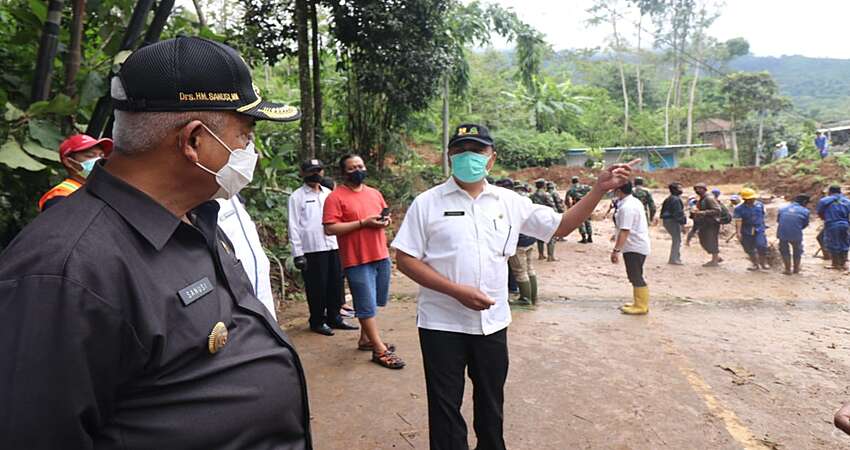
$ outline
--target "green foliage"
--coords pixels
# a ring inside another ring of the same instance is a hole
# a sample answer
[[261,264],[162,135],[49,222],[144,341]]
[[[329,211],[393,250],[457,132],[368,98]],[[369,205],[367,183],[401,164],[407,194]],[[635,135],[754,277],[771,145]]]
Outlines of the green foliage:
[[542,133],[527,129],[501,129],[493,131],[499,161],[502,166],[513,169],[536,166],[549,166],[562,163],[566,150],[585,146],[573,136],[567,133],[546,132]]
[[758,57],[750,55],[735,59],[729,64],[736,70],[753,72],[758,71],[767,71],[775,78],[783,94],[789,96],[797,107],[807,115],[822,121],[847,119],[850,115],[850,66],[850,60],[806,57],[797,55],[777,57]]
[[679,166],[685,168],[691,168],[701,170],[717,170],[732,166],[732,156],[730,150],[710,149],[695,149],[690,157],[682,158],[679,161]]

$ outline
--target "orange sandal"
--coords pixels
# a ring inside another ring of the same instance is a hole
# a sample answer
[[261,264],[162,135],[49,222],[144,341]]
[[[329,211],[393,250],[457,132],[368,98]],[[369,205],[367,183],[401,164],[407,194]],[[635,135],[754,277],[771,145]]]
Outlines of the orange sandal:
[[402,369],[405,365],[404,361],[397,355],[393,351],[388,350],[381,354],[373,352],[371,361],[384,367],[391,369]]

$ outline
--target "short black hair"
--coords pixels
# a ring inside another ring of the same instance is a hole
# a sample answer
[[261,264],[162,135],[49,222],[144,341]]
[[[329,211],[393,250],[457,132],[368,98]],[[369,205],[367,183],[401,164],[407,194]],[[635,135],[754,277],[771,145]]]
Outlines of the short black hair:
[[641,177],[636,177],[634,181],[634,185],[638,186],[642,186],[644,183],[644,179]]
[[535,186],[539,188],[545,187],[546,183],[545,181],[535,181]]
[[672,194],[675,190],[681,193],[683,191],[682,186],[682,184],[678,182],[673,182],[668,185],[668,189]]
[[347,153],[342,156],[339,161],[338,166],[341,173],[345,173],[346,169],[346,164],[347,160],[348,160],[355,157],[359,157],[361,156],[357,154],[352,152],[353,153]]
[[841,193],[841,186],[837,185],[831,185],[828,190],[829,194],[837,194]]
[[804,194],[800,194],[795,197],[794,202],[804,206],[810,201],[810,197],[809,196]]
[[617,188],[618,191],[622,192],[627,195],[632,194],[633,190],[633,185],[631,181],[627,181],[627,182]]

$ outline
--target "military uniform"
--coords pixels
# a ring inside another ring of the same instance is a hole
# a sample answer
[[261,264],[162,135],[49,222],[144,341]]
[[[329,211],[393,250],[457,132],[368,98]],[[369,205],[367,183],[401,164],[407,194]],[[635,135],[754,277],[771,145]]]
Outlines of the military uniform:
[[[570,200],[570,206],[574,205],[591,191],[591,186],[580,183],[573,183],[571,187],[568,191],[567,196]],[[589,217],[579,228],[579,231],[582,237],[581,243],[592,243],[592,234],[593,236],[591,221]]]
[[646,189],[641,186],[635,186],[632,195],[639,200],[640,200],[644,207],[646,214],[648,222],[651,223],[654,219],[656,212],[656,206],[654,200],[650,191]]
[[565,205],[564,198],[563,200],[554,185],[547,184],[547,191],[551,196],[555,204],[555,210],[560,213],[565,213]]
[[[552,194],[546,191],[545,188],[538,188],[531,196],[532,203],[547,206],[557,211],[557,204]],[[553,237],[550,241],[546,243],[546,254],[544,257],[544,242],[539,240],[537,242],[538,255],[540,260],[546,259],[551,262],[556,260],[554,255],[555,251],[555,238]]]

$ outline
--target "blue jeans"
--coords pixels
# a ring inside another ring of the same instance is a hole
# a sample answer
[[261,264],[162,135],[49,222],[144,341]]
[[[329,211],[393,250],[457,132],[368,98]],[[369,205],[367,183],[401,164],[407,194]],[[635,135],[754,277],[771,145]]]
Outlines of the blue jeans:
[[390,259],[385,259],[352,267],[346,268],[345,273],[349,283],[355,309],[355,316],[359,319],[375,318],[377,306],[383,307],[388,303],[391,266]]

